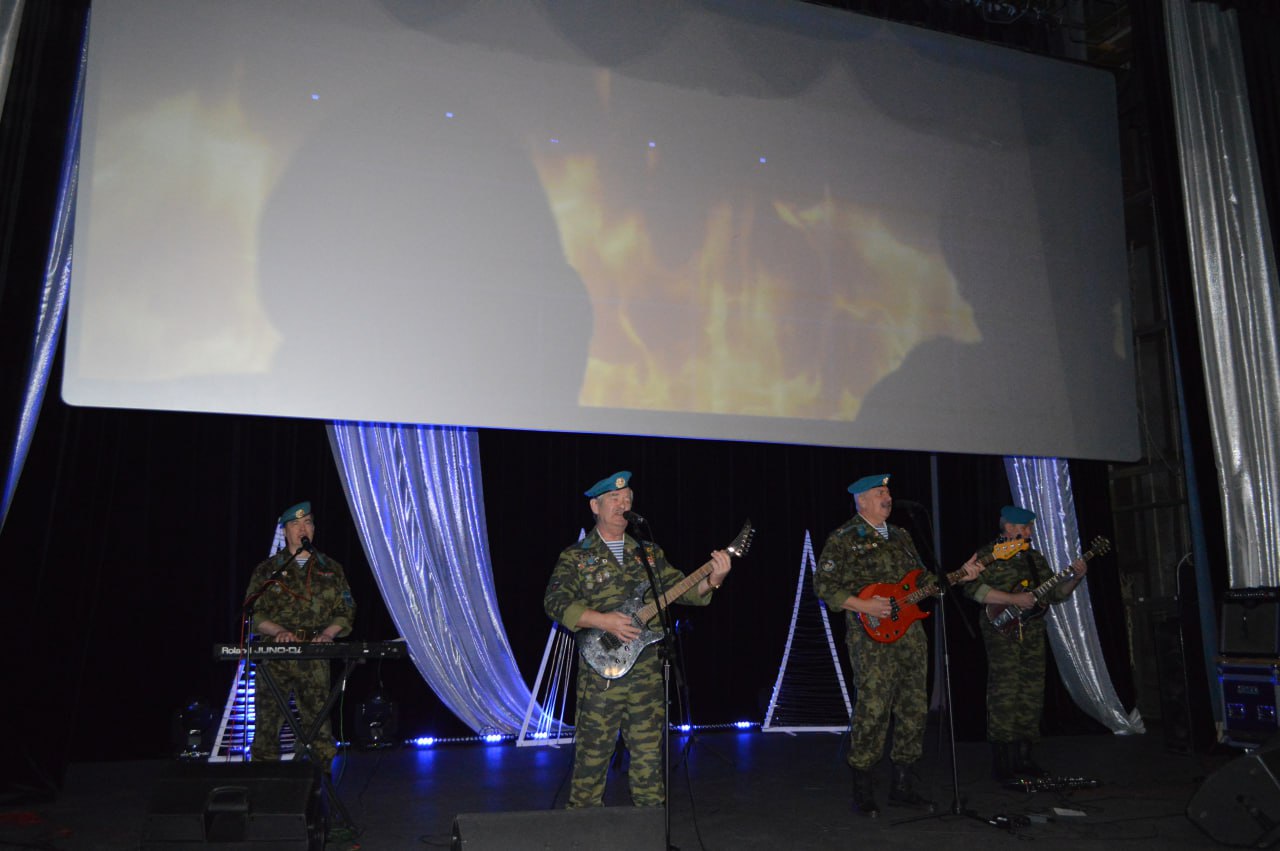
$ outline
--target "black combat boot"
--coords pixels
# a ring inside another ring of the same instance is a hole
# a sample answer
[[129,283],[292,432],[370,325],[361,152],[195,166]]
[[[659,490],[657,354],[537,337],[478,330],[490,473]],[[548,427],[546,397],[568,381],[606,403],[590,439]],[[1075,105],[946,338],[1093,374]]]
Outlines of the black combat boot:
[[876,802],[871,772],[852,768],[852,804],[855,814],[863,815],[872,818],[878,817],[880,811]]
[[892,767],[892,784],[889,797],[891,803],[914,808],[925,808],[931,811],[934,807],[934,802],[925,798],[915,791],[913,771],[910,766],[895,763]]
[[1044,778],[1049,776],[1049,772],[1035,763],[1032,759],[1031,754],[1032,743],[1028,740],[1022,740],[1015,743],[1015,751],[1013,769],[1017,774],[1033,778]]
[[1015,743],[993,742],[992,747],[993,761],[992,776],[998,783],[1018,779],[1014,769]]

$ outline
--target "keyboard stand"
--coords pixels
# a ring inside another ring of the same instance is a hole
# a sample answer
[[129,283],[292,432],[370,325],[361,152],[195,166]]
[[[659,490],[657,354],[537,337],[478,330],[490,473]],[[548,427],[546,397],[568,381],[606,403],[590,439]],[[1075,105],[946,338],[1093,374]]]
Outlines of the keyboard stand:
[[[295,757],[304,759],[320,768],[321,785],[327,800],[338,813],[340,824],[350,830],[357,837],[361,831],[333,786],[331,772],[319,766],[312,744],[325,720],[329,718],[332,709],[345,688],[347,680],[354,668],[366,660],[358,657],[347,657],[341,673],[333,683],[327,700],[312,720],[310,725],[304,732],[300,720],[289,707],[288,695],[282,690],[270,673],[270,665],[263,665],[255,660],[255,667],[260,682],[265,682],[281,710],[295,737]],[[290,660],[275,660],[286,663]]]

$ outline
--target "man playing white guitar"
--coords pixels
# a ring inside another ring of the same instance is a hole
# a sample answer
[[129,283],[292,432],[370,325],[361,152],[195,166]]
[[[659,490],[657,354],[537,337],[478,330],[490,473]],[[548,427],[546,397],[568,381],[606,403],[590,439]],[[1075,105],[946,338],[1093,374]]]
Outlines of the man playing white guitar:
[[661,548],[650,542],[642,544],[626,533],[634,495],[629,483],[631,473],[623,470],[598,482],[585,492],[596,523],[588,535],[561,553],[543,598],[546,614],[579,635],[598,630],[618,649],[635,648],[635,658],[623,654],[623,663],[600,662],[583,650],[584,663],[578,670],[574,769],[568,807],[601,806],[611,756],[620,732],[630,753],[629,781],[635,806],[662,806],[663,802],[661,738],[664,717],[661,664],[655,648],[637,640],[658,627],[656,616],[641,624],[635,614],[622,610],[648,581],[646,558],[665,594],[692,580],[687,590],[677,591],[673,602],[706,606],[731,569],[729,550],[716,550],[708,563],[688,577],[669,564]]

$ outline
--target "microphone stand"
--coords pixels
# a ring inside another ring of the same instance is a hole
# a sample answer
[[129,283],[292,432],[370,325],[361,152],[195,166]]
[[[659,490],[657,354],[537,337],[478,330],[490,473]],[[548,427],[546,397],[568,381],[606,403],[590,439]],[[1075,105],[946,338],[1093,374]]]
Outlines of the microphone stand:
[[[949,648],[946,625],[946,598],[950,592],[941,564],[931,547],[924,547],[931,564],[926,565],[934,574],[941,591],[939,595],[935,623],[935,635],[940,647],[943,692],[941,710],[946,717],[953,795],[950,812],[955,815],[967,815],[978,819],[976,813],[966,811],[960,793],[954,722],[954,714],[952,710],[952,687]],[[931,529],[932,523],[921,505],[900,501],[915,522],[917,514],[922,515],[925,530]],[[908,819],[894,824],[912,822],[920,819]],[[935,818],[936,813],[919,818]]]
[[[675,848],[671,844],[671,830],[669,792],[670,761],[669,757],[670,727],[669,711],[672,645],[674,634],[670,621],[669,607],[663,602],[664,592],[647,552],[644,539],[638,538],[640,558],[648,577],[663,634],[659,649],[663,672],[663,722],[661,740],[662,785],[664,817],[664,847],[670,850]],[[648,522],[638,515],[634,521],[635,525],[643,524],[648,528]],[[653,533],[648,529],[650,538]]]

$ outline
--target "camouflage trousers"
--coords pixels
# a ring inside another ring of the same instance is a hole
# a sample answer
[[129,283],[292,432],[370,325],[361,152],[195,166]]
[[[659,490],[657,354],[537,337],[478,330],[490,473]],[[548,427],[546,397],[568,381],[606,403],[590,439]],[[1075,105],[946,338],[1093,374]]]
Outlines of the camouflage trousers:
[[981,628],[988,660],[987,707],[987,739],[997,744],[1021,741],[1037,741],[1040,736],[1040,722],[1043,704],[1046,663],[1046,628],[1042,618],[1024,625],[1021,641],[1001,634],[985,622]]
[[[327,701],[330,689],[330,663],[326,660],[256,662],[258,669],[255,686],[255,732],[251,747],[253,760],[278,760],[280,756],[280,732],[285,720],[282,708],[262,674],[264,668],[268,669],[272,679],[286,697],[292,694],[301,720],[300,726],[304,733],[309,730],[317,714]],[[313,751],[323,769],[327,767],[337,753],[331,730],[330,721],[326,718],[312,742]]]
[[581,664],[578,669],[574,765],[568,808],[602,806],[609,765],[620,733],[630,754],[629,778],[633,802],[636,806],[660,806],[664,803],[662,777],[662,727],[664,718],[661,664],[651,647],[641,655],[630,672],[617,680],[605,679]]
[[896,643],[879,643],[860,631],[850,634],[847,642],[855,687],[857,691],[851,726],[851,741],[847,761],[855,769],[868,770],[882,759],[891,719],[893,723],[892,762],[903,765],[913,764],[921,758],[928,711],[926,678],[927,674],[927,644],[922,628],[914,624]]

